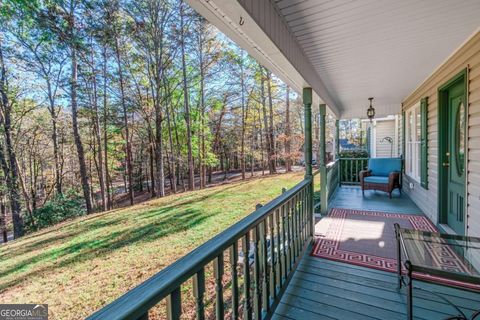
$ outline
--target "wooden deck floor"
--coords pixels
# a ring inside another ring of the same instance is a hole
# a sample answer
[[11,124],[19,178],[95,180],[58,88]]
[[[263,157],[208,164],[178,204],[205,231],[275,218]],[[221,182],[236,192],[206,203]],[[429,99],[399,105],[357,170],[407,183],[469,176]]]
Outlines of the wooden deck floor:
[[[385,320],[406,319],[406,298],[404,290],[397,290],[396,274],[309,256],[310,248],[301,261],[277,309],[273,319],[347,319],[351,320],[374,319]],[[453,307],[431,292],[439,293],[443,297],[460,307],[465,314],[469,315],[480,308],[480,294],[464,291],[443,286],[430,284],[415,280],[414,301],[414,318],[428,320],[443,319],[450,315],[459,314]],[[332,207],[347,208],[409,214],[421,214],[421,210],[405,195],[394,194],[394,199],[390,199],[384,193],[368,191],[363,198],[359,187],[343,187],[338,189],[331,203]]]
[[400,194],[398,190],[395,190],[392,195],[392,199],[389,199],[387,194],[383,192],[370,190],[365,191],[365,195],[363,198],[361,188],[357,186],[342,186],[337,189],[330,203],[330,207],[355,209],[364,210],[388,212],[407,214],[421,214],[422,212],[420,208],[405,194]]
[[[396,275],[392,273],[311,257],[307,255],[301,261],[296,272],[285,293],[280,304],[277,308],[273,319],[347,319],[351,320],[372,319],[387,320],[406,319],[406,298],[404,290],[398,291],[396,287]],[[448,315],[457,314],[456,310],[431,292],[439,293],[456,305],[461,307],[462,311],[469,315],[476,309],[480,309],[480,295],[469,292],[431,284],[415,281],[415,286],[430,292],[424,292],[418,289],[414,289],[414,313],[415,319],[433,320],[446,318]]]

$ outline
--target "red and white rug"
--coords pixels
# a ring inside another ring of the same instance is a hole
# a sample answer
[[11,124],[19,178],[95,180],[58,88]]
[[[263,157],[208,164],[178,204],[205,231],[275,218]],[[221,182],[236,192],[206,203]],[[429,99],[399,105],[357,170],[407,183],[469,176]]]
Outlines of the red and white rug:
[[[425,231],[438,232],[437,228],[424,216],[345,209],[333,208],[329,215],[318,222],[315,229],[316,239],[311,255],[317,257],[348,263],[390,272],[397,272],[396,243],[394,224],[397,223],[403,228]],[[438,264],[451,271],[463,272],[467,267],[462,259],[451,249],[439,251]],[[480,290],[480,286],[466,284],[423,274],[413,274],[416,278],[465,287],[476,290]],[[437,250],[432,250],[434,256]]]

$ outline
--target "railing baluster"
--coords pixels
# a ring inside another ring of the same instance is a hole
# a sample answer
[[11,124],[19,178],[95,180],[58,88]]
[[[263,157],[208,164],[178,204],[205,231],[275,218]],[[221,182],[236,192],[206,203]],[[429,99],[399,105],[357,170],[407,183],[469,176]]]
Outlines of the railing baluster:
[[250,235],[248,231],[243,238],[242,248],[244,255],[244,266],[243,264],[244,282],[244,319],[248,320],[252,319],[251,296],[250,289],[251,284],[250,275],[250,261],[249,257],[250,251]]
[[178,287],[168,295],[166,301],[167,299],[167,319],[170,320],[176,320],[180,319],[181,311],[181,294],[180,287]]
[[300,203],[299,198],[300,198],[299,194],[298,194],[295,200],[296,202],[296,214],[295,212],[296,219],[297,239],[296,245],[297,247],[297,254],[296,252],[297,260],[300,254],[301,242],[300,223]]
[[204,268],[203,268],[195,274],[193,278],[193,291],[195,299],[196,305],[196,319],[199,320],[203,320],[205,319],[204,308],[204,304],[205,282],[205,277]]
[[287,265],[288,261],[287,252],[287,246],[286,244],[288,240],[288,234],[286,214],[287,210],[286,205],[285,203],[281,208],[282,222],[282,238],[281,243],[282,257],[282,262],[281,269],[282,267],[281,277],[281,281],[280,283],[282,287],[283,285],[284,278],[285,280],[287,276]]
[[260,228],[258,224],[253,231],[254,253],[254,288],[253,299],[254,307],[253,305],[255,319],[260,319],[258,315],[261,315],[261,304],[260,285],[261,287],[260,278],[260,266],[261,268],[259,250]]
[[304,227],[303,229],[304,223],[304,214],[303,210],[304,210],[303,196],[302,195],[303,191],[302,189],[299,193],[299,215],[300,227],[299,225],[300,233],[300,249],[302,248],[304,241]]
[[295,211],[296,231],[296,255],[297,259],[300,254],[300,244],[301,240],[300,227],[300,209],[299,196],[298,194],[295,198]]
[[270,251],[269,249],[270,255],[270,277],[269,281],[270,287],[270,292],[269,301],[268,305],[270,305],[270,297],[272,297],[274,301],[276,297],[277,270],[278,255],[275,251],[278,244],[277,239],[275,235],[275,224],[277,216],[278,209],[269,216],[270,238]]
[[354,171],[353,168],[353,162],[354,161],[350,160],[350,176],[351,182],[354,182],[353,171]]
[[292,243],[293,241],[292,223],[291,216],[291,204],[292,200],[290,199],[287,203],[287,215],[286,213],[287,221],[287,240],[288,238],[287,245],[287,250],[288,266],[288,270],[287,274],[289,274],[292,269],[293,247]]
[[238,311],[239,307],[238,276],[237,269],[238,255],[238,251],[237,242],[234,242],[230,248],[230,257],[232,284],[232,320],[238,319],[239,315]]
[[307,224],[308,218],[308,208],[307,193],[307,189],[303,189],[302,191],[303,207],[303,227],[304,237],[303,241],[306,241],[308,237],[308,222]]
[[270,290],[269,277],[268,251],[267,235],[267,231],[268,215],[260,225],[261,227],[260,231],[261,239],[261,259],[260,259],[262,266],[261,268],[262,272],[262,305],[264,310],[268,312],[269,310],[269,294]]
[[341,187],[342,178],[341,176],[342,170],[342,159],[339,159],[338,162],[338,169],[337,173],[339,181],[338,182]]
[[356,159],[355,162],[355,182],[360,182],[360,177],[358,175],[359,172],[358,167],[358,159]]
[[308,218],[309,220],[308,212],[309,208],[308,199],[308,189],[305,188],[303,191],[304,207],[304,230],[305,242],[308,238],[309,234],[309,230]]
[[297,238],[298,232],[297,234],[296,207],[296,199],[295,195],[292,199],[291,222],[292,220],[292,239],[293,237],[292,244],[293,248],[292,263],[296,262],[297,252]]
[[223,289],[223,285],[222,281],[224,272],[224,263],[223,252],[214,260],[214,269],[215,281],[216,301],[215,305],[216,313],[216,319],[223,320],[224,318],[224,310]]
[[303,216],[303,209],[304,209],[302,193],[304,191],[300,191],[299,194],[299,221],[300,237],[300,241],[299,245],[300,249],[300,253],[301,253],[303,246],[304,241]]
[[283,261],[281,249],[281,220],[280,222],[281,216],[281,208],[275,211],[276,235],[276,268],[275,289],[275,298],[277,295],[277,291],[280,287],[281,289],[282,269],[282,265]]

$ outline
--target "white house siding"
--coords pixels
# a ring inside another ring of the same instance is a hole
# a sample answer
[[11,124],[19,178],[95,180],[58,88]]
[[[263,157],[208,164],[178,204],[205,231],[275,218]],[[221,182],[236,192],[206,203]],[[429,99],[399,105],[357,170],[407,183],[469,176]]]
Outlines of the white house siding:
[[[395,119],[390,120],[380,121],[376,121],[375,130],[376,131],[375,138],[376,140],[375,143],[376,148],[375,153],[375,157],[392,157],[390,156],[397,157],[398,155],[397,138],[396,131],[396,126]],[[393,145],[386,141],[381,140],[386,137],[392,137]]]
[[[411,107],[424,97],[428,97],[428,190],[423,189],[419,183],[405,176],[404,190],[434,223],[438,223],[438,133],[437,118],[438,99],[437,94],[438,88],[448,81],[464,69],[468,70],[468,136],[467,175],[467,235],[474,236],[480,236],[480,31],[472,37],[444,63],[424,82],[412,93],[405,99],[403,105],[405,110]],[[413,182],[413,189],[408,188],[409,182]]]

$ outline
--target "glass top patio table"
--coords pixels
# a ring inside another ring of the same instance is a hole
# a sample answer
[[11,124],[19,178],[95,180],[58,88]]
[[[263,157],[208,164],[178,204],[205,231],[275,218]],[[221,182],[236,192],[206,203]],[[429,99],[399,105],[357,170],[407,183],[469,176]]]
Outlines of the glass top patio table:
[[400,241],[406,260],[410,262],[412,271],[416,272],[420,272],[453,280],[476,284],[480,284],[480,238],[475,237],[461,236],[414,230],[400,228]]

